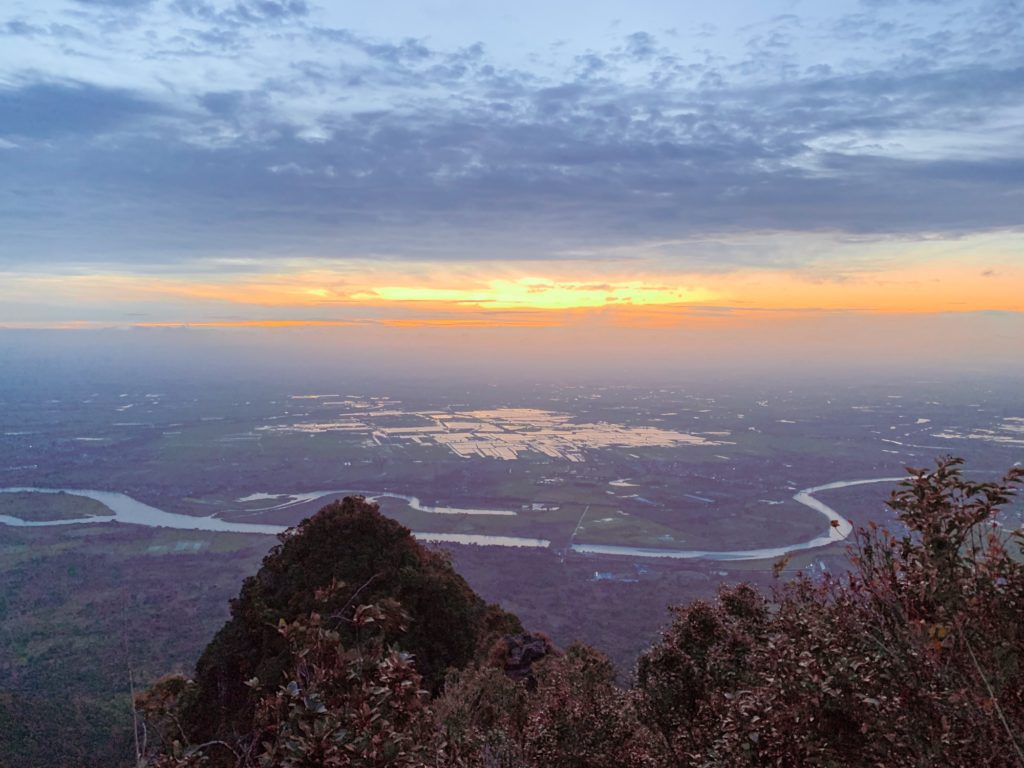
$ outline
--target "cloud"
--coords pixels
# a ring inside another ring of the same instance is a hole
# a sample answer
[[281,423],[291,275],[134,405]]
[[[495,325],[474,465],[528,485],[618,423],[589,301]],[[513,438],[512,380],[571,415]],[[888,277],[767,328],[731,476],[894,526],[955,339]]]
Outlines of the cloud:
[[[0,209],[8,246],[0,249],[0,264],[28,259],[172,262],[224,254],[270,259],[296,253],[335,259],[368,254],[408,259],[565,258],[568,251],[702,238],[740,232],[833,232],[874,237],[918,237],[1019,227],[1024,163],[1018,126],[1024,76],[1010,35],[995,52],[987,17],[972,17],[945,31],[912,16],[875,20],[856,14],[815,27],[801,17],[778,17],[744,31],[748,43],[732,58],[661,40],[643,30],[572,55],[555,70],[525,61],[510,62],[480,43],[448,47],[425,37],[382,38],[327,24],[304,1],[211,3],[176,0],[173,14],[154,8],[149,12],[173,29],[163,36],[153,24],[124,32],[125,55],[154,72],[119,86],[23,71],[0,95],[0,140],[19,145],[6,155]],[[895,55],[876,53],[868,60],[807,62],[801,47],[810,28],[850,46],[903,44]],[[706,269],[765,260],[765,253],[718,250],[721,264],[681,247],[660,256]],[[27,18],[12,34],[37,34],[43,23]],[[976,137],[982,149],[963,148],[964,137]]]
[[626,39],[626,48],[630,56],[638,60],[643,60],[651,58],[657,51],[655,38],[651,34],[641,31],[628,35]]
[[135,9],[147,7],[152,4],[153,0],[73,0],[84,6],[91,6],[106,7],[116,9]]
[[96,134],[116,127],[123,129],[126,124],[140,118],[166,112],[165,108],[129,91],[99,87],[85,83],[49,83],[43,82],[12,89],[0,90],[0,134],[33,138],[52,138],[61,136]]
[[2,33],[7,35],[31,37],[36,35],[45,34],[45,28],[27,23],[22,20],[12,20],[4,23],[0,29]]
[[309,15],[310,9],[305,0],[239,0],[223,9],[206,0],[174,0],[172,8],[184,15],[198,21],[232,25],[257,24],[280,22],[304,18]]
[[83,36],[79,28],[66,24],[57,24],[37,25],[15,18],[0,25],[0,34],[13,37],[36,38],[46,37],[81,40]]

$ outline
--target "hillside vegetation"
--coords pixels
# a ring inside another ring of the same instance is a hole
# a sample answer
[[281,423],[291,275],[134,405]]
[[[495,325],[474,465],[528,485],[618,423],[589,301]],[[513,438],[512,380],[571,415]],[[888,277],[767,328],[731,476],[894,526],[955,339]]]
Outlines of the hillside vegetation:
[[997,518],[1024,474],[1015,468],[998,484],[965,480],[959,459],[945,459],[932,470],[914,470],[889,501],[904,529],[895,533],[872,526],[857,532],[848,575],[797,578],[767,596],[746,585],[723,590],[716,601],[678,607],[662,637],[638,662],[633,689],[618,687],[612,664],[598,651],[579,644],[558,652],[541,636],[525,634],[515,618],[483,603],[453,570],[444,556],[419,546],[407,531],[358,497],[325,508],[285,537],[232,605],[232,618],[201,657],[195,678],[168,677],[139,698],[140,764],[160,768],[203,766],[467,766],[599,768],[618,766],[1024,766],[1024,580],[1019,534],[1003,531]]

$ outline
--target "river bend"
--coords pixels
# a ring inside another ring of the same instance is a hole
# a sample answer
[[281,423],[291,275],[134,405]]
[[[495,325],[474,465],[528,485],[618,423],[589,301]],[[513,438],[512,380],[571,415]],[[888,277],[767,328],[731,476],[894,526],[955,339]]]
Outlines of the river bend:
[[[30,487],[4,487],[0,492],[64,493],[90,498],[106,506],[113,513],[109,515],[47,521],[30,521],[0,514],[0,524],[17,527],[42,527],[113,522],[183,530],[261,534],[278,534],[287,530],[287,526],[228,521],[212,516],[203,517],[167,512],[117,492],[83,489],[57,489]],[[572,550],[579,553],[653,558],[700,559],[728,561],[778,558],[794,551],[818,548],[847,538],[853,529],[852,523],[813,495],[817,492],[873,483],[896,482],[902,479],[898,477],[839,481],[811,487],[797,492],[792,499],[826,517],[830,525],[824,535],[805,541],[779,547],[729,550],[686,550],[587,544],[572,544]],[[513,511],[435,507],[422,504],[417,497],[388,492],[316,491],[300,494],[255,494],[252,498],[275,498],[287,497],[288,501],[254,511],[279,510],[324,497],[347,493],[364,495],[371,499],[385,497],[403,500],[414,509],[432,514],[515,515]],[[549,548],[550,540],[524,537],[427,532],[413,532],[422,541],[514,547]]]

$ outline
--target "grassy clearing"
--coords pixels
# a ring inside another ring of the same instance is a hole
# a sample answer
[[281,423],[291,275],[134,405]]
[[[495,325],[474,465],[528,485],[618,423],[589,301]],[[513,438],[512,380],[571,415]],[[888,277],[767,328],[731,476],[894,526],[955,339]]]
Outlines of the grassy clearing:
[[40,521],[74,519],[97,516],[110,516],[110,510],[101,503],[92,499],[63,493],[49,494],[26,492],[22,493],[0,493],[0,514],[34,522]]

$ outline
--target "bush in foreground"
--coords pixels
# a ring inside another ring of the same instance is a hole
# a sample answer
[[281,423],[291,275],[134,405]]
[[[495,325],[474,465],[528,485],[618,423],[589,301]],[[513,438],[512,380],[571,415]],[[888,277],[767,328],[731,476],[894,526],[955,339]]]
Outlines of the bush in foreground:
[[[177,678],[154,688],[141,703],[163,737],[148,766],[450,766],[598,768],[617,766],[999,766],[1024,765],[1024,568],[1020,561],[1020,533],[1004,531],[997,518],[1024,474],[1017,468],[996,484],[965,480],[959,459],[943,459],[930,471],[915,469],[889,500],[904,530],[897,534],[872,525],[857,532],[849,574],[815,580],[800,575],[767,598],[746,585],[722,590],[716,603],[697,602],[678,609],[663,636],[639,661],[633,690],[617,688],[608,659],[586,646],[572,646],[563,654],[543,652],[524,674],[507,663],[516,643],[487,641],[483,605],[466,598],[481,623],[458,647],[464,651],[439,660],[400,651],[405,628],[432,621],[431,613],[408,614],[400,594],[380,594],[370,603],[337,582],[283,601],[303,608],[273,623],[283,663],[274,689],[258,678],[248,683],[253,696],[249,731],[195,746],[179,724],[201,686]],[[431,686],[417,669],[448,669],[446,685]],[[491,629],[517,632],[508,616],[491,622]],[[238,723],[229,711],[223,721]]]

